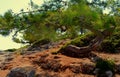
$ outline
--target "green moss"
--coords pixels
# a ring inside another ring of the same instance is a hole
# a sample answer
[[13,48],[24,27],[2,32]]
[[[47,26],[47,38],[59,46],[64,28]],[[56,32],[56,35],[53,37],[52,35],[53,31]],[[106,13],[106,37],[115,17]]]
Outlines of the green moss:
[[10,49],[4,50],[7,52],[15,52],[17,49],[12,48],[14,49]]
[[115,64],[114,60],[110,60],[106,59],[102,60],[104,59],[99,59],[101,60],[98,60],[96,64],[96,68],[98,68],[102,71],[107,71],[108,70],[115,71]]
[[[101,45],[98,50],[102,52],[113,53],[117,53],[117,50],[120,46],[120,31],[113,33],[113,35],[103,40],[102,44]],[[70,45],[74,45],[80,47],[89,45],[92,39],[93,40],[95,37],[95,35],[91,33],[87,33],[87,34],[82,35],[72,40],[68,43],[67,43],[60,49],[64,49],[66,46]]]
[[116,53],[117,50],[120,46],[120,31],[116,32],[114,32],[113,35],[112,35],[104,40],[101,45],[100,50],[103,51],[110,53]]
[[76,38],[72,40],[70,44],[78,46],[83,45],[83,42],[81,40],[82,36],[77,38]]
[[67,46],[71,44],[71,41],[69,41],[69,42],[62,46],[60,50],[64,50]]
[[58,54],[58,51],[53,51],[55,52],[51,52],[51,54],[56,55]]
[[91,34],[93,33],[88,33],[83,35],[82,35],[72,40],[70,44],[75,45],[80,47],[89,45],[90,42],[93,38],[94,40],[95,35]]
[[107,39],[103,41],[101,45],[100,50],[104,51],[105,52],[111,53],[115,53],[115,45],[113,43],[110,39]]
[[70,41],[63,46],[62,47],[61,49],[63,49],[67,47],[69,45],[73,45],[81,47],[84,46],[88,45],[91,39],[92,40],[94,37],[94,35],[90,33],[84,35],[82,35]]
[[41,40],[35,41],[32,45],[32,46],[36,46],[40,45],[47,44],[50,42],[50,39],[41,39],[43,40],[39,39]]

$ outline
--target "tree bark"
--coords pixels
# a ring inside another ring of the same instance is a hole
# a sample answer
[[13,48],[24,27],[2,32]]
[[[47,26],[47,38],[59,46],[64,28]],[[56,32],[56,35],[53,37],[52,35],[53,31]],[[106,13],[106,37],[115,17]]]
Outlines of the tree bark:
[[93,50],[96,50],[101,44],[104,39],[104,37],[103,36],[99,37],[101,36],[97,36],[96,38],[92,40],[90,44],[87,46],[82,47],[78,47],[73,45],[70,45],[65,48],[65,51],[68,51],[73,52],[77,54],[85,54],[89,53]]
[[[72,45],[67,46],[64,50],[65,51],[62,51],[63,54],[74,57],[83,57],[88,56],[90,52],[95,50],[98,49],[101,44],[105,38],[111,35],[112,33],[112,32],[105,30],[103,32],[99,31],[96,31],[100,33],[97,33],[97,34],[96,38],[92,40],[88,46],[80,47],[79,47]],[[114,29],[113,28],[113,30],[114,30]]]

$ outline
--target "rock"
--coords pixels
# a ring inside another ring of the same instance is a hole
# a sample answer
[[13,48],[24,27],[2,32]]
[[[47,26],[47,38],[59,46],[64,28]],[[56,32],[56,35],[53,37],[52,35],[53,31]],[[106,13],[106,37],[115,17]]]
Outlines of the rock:
[[51,74],[51,72],[41,72],[41,73],[36,75],[36,77],[62,77],[58,74]]
[[13,52],[5,52],[4,56],[7,57],[11,56],[15,53]]
[[35,77],[35,72],[34,68],[28,66],[26,67],[19,67],[11,69],[12,70],[8,73],[7,77]]
[[116,65],[116,71],[119,75],[120,73],[120,64]]
[[73,73],[77,73],[77,74],[81,72],[81,66],[79,65],[75,65],[71,64],[69,68],[70,68],[70,69]]
[[83,63],[73,63],[72,65],[71,63],[69,69],[74,73],[81,73],[88,74],[92,74],[95,67],[93,64]]
[[94,75],[95,73],[96,77],[114,77],[114,74],[111,70],[103,71],[98,68],[97,68],[94,70]]
[[25,55],[30,55],[35,53],[39,51],[25,51],[27,52],[23,52],[20,54],[27,56]]
[[50,70],[56,72],[60,71],[61,70],[61,66],[62,66],[59,61],[55,60],[51,60],[49,61],[48,61],[41,63],[41,68],[46,70]]
[[113,72],[109,70],[104,73],[109,77],[113,77]]
[[12,67],[8,64],[10,64],[10,62],[7,62],[5,61],[1,63],[0,66],[0,70],[4,70],[9,69]]
[[97,56],[96,57],[92,57],[91,60],[91,61],[95,63],[96,62],[100,60],[101,58]]
[[10,61],[14,59],[13,57],[8,57],[4,60],[6,61]]
[[0,51],[0,55],[4,55],[5,53],[6,52]]

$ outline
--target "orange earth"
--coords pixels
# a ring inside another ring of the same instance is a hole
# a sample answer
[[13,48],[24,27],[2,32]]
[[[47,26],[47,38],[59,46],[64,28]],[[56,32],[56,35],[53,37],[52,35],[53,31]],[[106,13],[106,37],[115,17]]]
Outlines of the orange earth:
[[[67,56],[60,54],[52,54],[52,52],[55,52],[59,50],[63,44],[61,44],[53,48],[46,50],[30,54],[25,54],[21,55],[15,54],[12,55],[14,58],[3,65],[1,63],[0,67],[4,68],[2,69],[0,69],[0,77],[6,77],[6,76],[9,72],[11,68],[19,67],[30,66],[34,67],[36,70],[36,74],[41,74],[39,73],[51,75],[51,77],[96,77],[93,75],[80,73],[75,70],[78,70],[79,72],[79,69],[77,69],[77,66],[81,65],[82,63],[93,64],[94,64],[91,60],[90,58],[75,58]],[[102,53],[94,52],[94,54],[96,54],[98,56],[102,58],[107,58],[115,60],[116,65],[117,64],[120,64],[120,54],[112,54]],[[47,62],[51,65],[55,66],[53,67],[54,69],[48,69],[46,66]],[[58,68],[59,64],[61,64],[63,68],[57,69],[55,69],[54,67]],[[120,77],[120,75],[116,75],[116,77]],[[42,65],[39,65],[39,63],[41,63],[42,61]],[[45,62],[46,64],[44,64]]]

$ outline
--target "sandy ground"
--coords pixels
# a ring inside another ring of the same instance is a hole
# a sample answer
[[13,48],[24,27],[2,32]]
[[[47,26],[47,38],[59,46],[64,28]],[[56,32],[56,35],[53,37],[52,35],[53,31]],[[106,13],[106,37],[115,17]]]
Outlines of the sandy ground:
[[[78,73],[77,74],[72,72],[70,69],[66,69],[62,71],[55,72],[48,69],[46,70],[40,67],[39,64],[40,63],[36,63],[34,62],[39,62],[39,60],[43,58],[44,61],[51,61],[51,62],[55,60],[55,61],[59,61],[62,66],[67,66],[67,67],[72,65],[77,66],[75,65],[80,65],[82,63],[94,64],[93,63],[91,60],[92,59],[86,58],[76,58],[70,57],[63,55],[60,54],[54,55],[50,53],[55,52],[59,50],[61,46],[62,45],[58,46],[57,46],[53,48],[46,50],[45,50],[41,52],[38,51],[38,52],[31,54],[26,54],[22,55],[14,54],[11,56],[15,57],[13,59],[3,63],[4,60],[5,62],[6,56],[4,56],[8,54],[2,55],[4,54],[0,54],[0,67],[2,67],[2,69],[0,69],[0,77],[7,77],[5,76],[9,73],[10,69],[17,67],[31,66],[35,68],[36,69],[36,73],[39,74],[42,70],[42,72],[47,73],[44,71],[48,71],[50,75],[51,74],[59,74],[60,76],[61,77],[96,77],[93,75]],[[95,52],[93,53],[102,58],[108,59],[111,59],[115,61],[116,64],[120,64],[120,54],[113,54],[101,53]],[[116,75],[116,77],[120,77],[120,75]],[[54,63],[53,65],[55,65]]]

